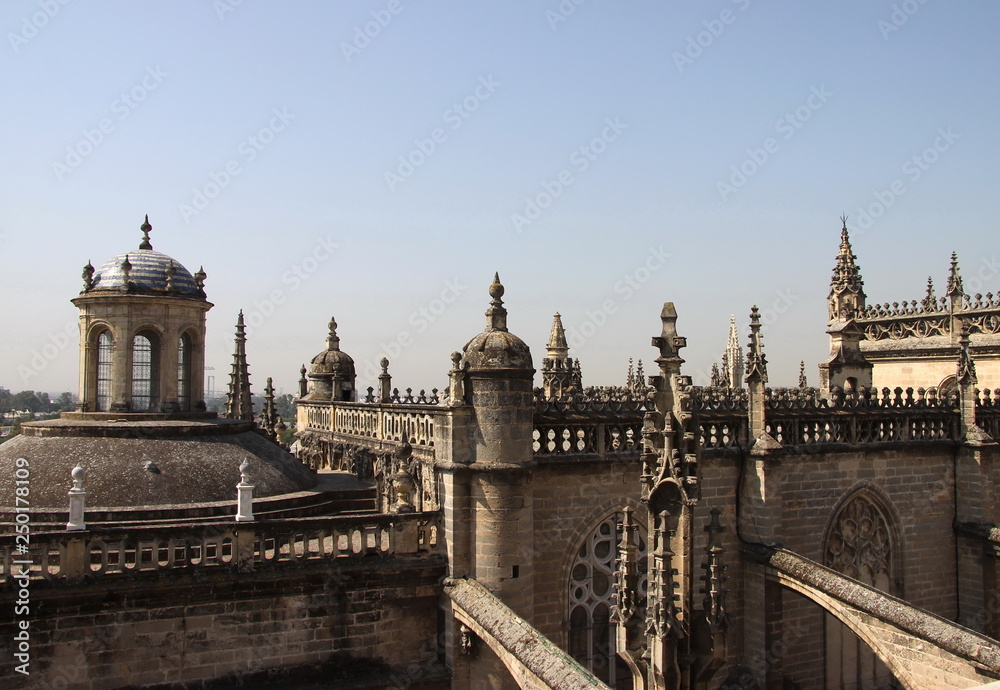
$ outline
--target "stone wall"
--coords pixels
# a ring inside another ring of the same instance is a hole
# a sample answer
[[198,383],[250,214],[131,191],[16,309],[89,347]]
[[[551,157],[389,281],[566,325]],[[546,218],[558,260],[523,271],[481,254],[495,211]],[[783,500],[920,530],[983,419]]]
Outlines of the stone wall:
[[[325,677],[355,678],[360,675],[385,678],[385,684],[365,687],[450,687],[446,680],[428,684],[435,673],[441,678],[438,643],[440,580],[445,574],[444,557],[436,555],[386,557],[375,555],[341,562],[247,572],[160,572],[148,577],[106,577],[74,583],[31,582],[30,646],[30,677],[19,675],[8,661],[0,672],[0,687],[108,688],[182,682],[193,688],[212,678],[226,688],[272,676],[287,680],[321,670]],[[6,620],[0,626],[0,655],[12,660],[15,625]],[[13,612],[16,589],[0,593],[0,607]]]

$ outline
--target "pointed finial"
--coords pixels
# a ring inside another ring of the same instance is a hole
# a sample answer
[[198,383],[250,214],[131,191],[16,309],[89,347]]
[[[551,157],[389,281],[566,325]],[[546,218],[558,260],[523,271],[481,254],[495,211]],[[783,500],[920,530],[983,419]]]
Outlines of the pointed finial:
[[804,360],[800,360],[800,367],[798,384],[799,388],[804,388],[808,387],[807,379],[805,372]]
[[562,358],[566,356],[568,352],[568,345],[560,313],[555,312],[549,340],[547,346],[549,358]]
[[165,270],[166,280],[166,289],[171,292],[175,287],[176,266],[174,261],[172,259]]
[[87,263],[83,268],[82,277],[84,281],[84,291],[88,290],[92,288],[94,283],[93,278],[95,270],[89,259]]
[[205,282],[207,275],[204,271],[202,265],[193,277],[195,281],[198,288],[203,290]]
[[146,214],[145,219],[140,228],[143,233],[142,241],[139,246],[139,250],[152,250],[149,234],[153,227],[149,224],[148,214]]
[[751,331],[748,352],[746,359],[746,371],[745,382],[750,383],[756,381],[763,383],[767,382],[766,358],[763,352],[763,342],[761,332],[761,325],[758,307],[754,305],[750,313],[751,322],[750,327]]
[[334,317],[331,318],[328,324],[329,332],[327,339],[327,349],[331,351],[335,351],[339,350],[339,346],[340,340],[336,331],[338,325]]
[[237,330],[237,335],[241,336],[245,335],[245,324],[244,315],[242,309],[239,312],[236,326]]
[[498,271],[494,277],[493,283],[489,286],[489,295],[492,297],[491,304],[486,313],[487,319],[487,330],[507,331],[507,311],[503,306],[502,297],[506,290],[500,281]]
[[970,388],[975,386],[978,382],[976,368],[970,352],[970,326],[964,319],[961,323],[959,334],[959,353],[956,379],[957,378],[959,383]]
[[949,297],[956,297],[961,298],[964,294],[964,288],[963,281],[960,274],[957,256],[957,253],[953,251],[951,255],[950,270],[947,290]]

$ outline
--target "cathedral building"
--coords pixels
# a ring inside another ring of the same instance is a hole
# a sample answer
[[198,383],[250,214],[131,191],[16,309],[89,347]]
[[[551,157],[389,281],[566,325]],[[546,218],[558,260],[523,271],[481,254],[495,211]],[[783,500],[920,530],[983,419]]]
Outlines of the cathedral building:
[[[0,595],[8,612],[29,591],[31,616],[0,620],[2,654],[30,667],[31,681],[59,687],[278,687],[510,689],[973,688],[1000,679],[997,573],[1000,465],[1000,390],[989,390],[998,309],[992,296],[965,296],[956,260],[946,298],[890,308],[869,306],[845,222],[830,291],[830,357],[819,365],[819,387],[770,388],[759,311],[752,307],[745,350],[733,318],[723,361],[709,386],[694,386],[684,368],[684,313],[697,305],[668,302],[650,318],[653,375],[630,371],[625,386],[583,386],[581,362],[571,357],[558,312],[540,362],[514,330],[519,321],[503,304],[507,288],[496,274],[484,292],[485,325],[440,354],[446,388],[416,392],[395,382],[384,358],[377,386],[358,392],[348,326],[329,319],[325,346],[301,372],[297,410],[298,459],[276,444],[274,409],[257,418],[250,407],[247,342],[239,319],[225,419],[207,414],[202,403],[205,277],[152,250],[147,221],[140,247],[85,273],[81,295],[81,409],[58,420],[27,425],[23,437],[0,445],[3,496],[14,496],[18,468],[32,476],[31,541],[0,535]],[[4,687],[28,687],[14,665],[0,671]],[[27,629],[28,652],[15,638]]]

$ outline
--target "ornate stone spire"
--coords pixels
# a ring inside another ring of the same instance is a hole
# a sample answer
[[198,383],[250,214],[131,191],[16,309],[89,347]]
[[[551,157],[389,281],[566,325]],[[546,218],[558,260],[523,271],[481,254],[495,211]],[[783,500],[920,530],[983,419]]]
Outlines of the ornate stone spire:
[[544,395],[549,399],[570,396],[582,390],[582,377],[578,363],[568,356],[569,349],[560,315],[557,311],[554,315],[546,356],[543,360],[542,375]]
[[767,383],[766,357],[763,353],[763,340],[760,332],[761,326],[758,307],[754,305],[750,313],[751,322],[750,326],[751,330],[746,365],[747,372],[744,380],[748,383]]
[[253,410],[245,345],[246,341],[244,317],[241,309],[236,326],[235,347],[224,416],[231,419],[240,419],[246,421],[253,421]]
[[947,294],[954,300],[961,300],[964,295],[964,285],[960,274],[957,256],[957,252],[952,252],[951,259],[949,276],[947,288]]
[[491,304],[486,313],[487,319],[487,330],[496,331],[507,331],[507,311],[503,306],[502,297],[505,291],[504,287],[500,282],[499,277],[497,272],[489,289],[489,293],[492,299]]
[[831,288],[828,299],[830,321],[851,319],[859,311],[864,308],[866,296],[863,290],[863,282],[859,267],[856,262],[856,257],[853,253],[846,224],[846,216],[841,216],[842,223],[841,242],[831,281]]
[[569,348],[567,342],[563,325],[561,321],[561,316],[557,311],[553,318],[553,322],[547,347],[547,357],[554,359],[563,359],[567,356]]
[[724,368],[723,373],[727,379],[725,383],[726,386],[733,389],[738,389],[743,387],[743,381],[744,369],[742,351],[739,342],[738,331],[735,320],[735,315],[731,315],[730,325],[727,346],[724,355]]
[[703,606],[706,620],[712,633],[726,625],[727,617],[725,606],[725,583],[728,578],[724,575],[727,568],[722,562],[722,555],[726,552],[719,539],[719,535],[724,529],[720,522],[721,510],[717,507],[710,510],[710,523],[704,528],[708,535],[708,542],[705,548],[706,560],[702,566],[706,572],[701,578],[705,585],[700,591],[706,595],[703,600]]
[[262,412],[262,429],[265,435],[273,440],[277,439],[275,428],[279,419],[276,411],[275,400],[272,378],[268,377],[266,382],[264,399],[265,398],[264,408]]
[[139,247],[140,250],[152,250],[149,234],[153,227],[149,224],[148,214],[146,214],[145,219],[140,228],[143,233],[143,237]]
[[926,293],[924,298],[920,303],[925,311],[931,311],[936,310],[937,302],[932,277],[928,275]]
[[974,387],[978,382],[975,364],[971,356],[969,348],[970,342],[970,331],[969,326],[965,321],[961,325],[959,337],[959,354],[957,364],[957,371],[956,375],[958,383],[963,386]]
[[804,388],[808,387],[807,377],[805,371],[804,360],[800,360],[800,367],[798,381],[798,388]]

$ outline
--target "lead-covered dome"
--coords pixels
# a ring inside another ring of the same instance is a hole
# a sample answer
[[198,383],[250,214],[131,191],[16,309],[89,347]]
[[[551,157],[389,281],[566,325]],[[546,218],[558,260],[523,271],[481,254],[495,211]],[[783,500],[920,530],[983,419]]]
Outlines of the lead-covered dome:
[[504,293],[504,288],[496,274],[488,292],[492,298],[491,305],[486,312],[487,320],[487,328],[481,333],[472,338],[463,348],[465,362],[470,369],[513,369],[532,370],[532,361],[529,347],[517,336],[507,330],[506,320],[507,312],[501,299]]
[[206,275],[202,269],[193,275],[182,264],[166,254],[153,250],[149,236],[152,227],[147,216],[141,227],[143,238],[138,249],[116,255],[96,269],[88,263],[83,272],[84,292],[112,290],[137,294],[154,294],[205,299],[204,286]]

